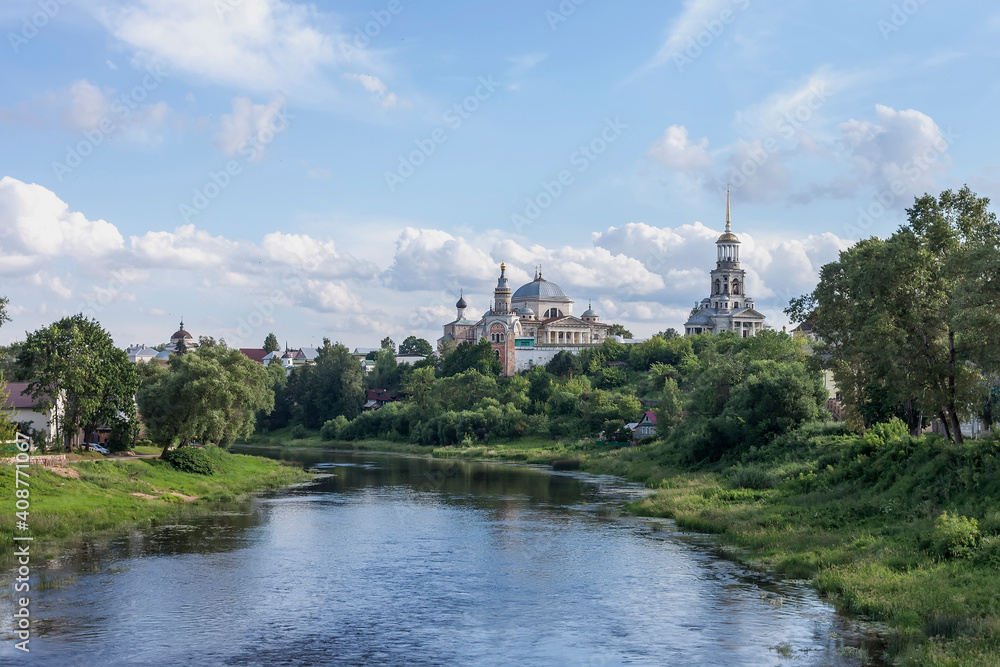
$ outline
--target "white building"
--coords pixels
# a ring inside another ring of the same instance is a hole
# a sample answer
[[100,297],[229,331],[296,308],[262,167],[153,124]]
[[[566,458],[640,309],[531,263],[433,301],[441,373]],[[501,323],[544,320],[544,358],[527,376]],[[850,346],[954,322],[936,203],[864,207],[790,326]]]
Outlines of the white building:
[[729,195],[727,191],[726,220],[725,232],[717,239],[717,266],[711,272],[710,296],[695,305],[695,309],[683,327],[686,336],[708,333],[718,334],[724,331],[732,331],[744,337],[753,336],[768,328],[764,315],[754,310],[754,301],[748,294],[746,288],[746,271],[742,268],[739,255],[740,240],[731,230]]

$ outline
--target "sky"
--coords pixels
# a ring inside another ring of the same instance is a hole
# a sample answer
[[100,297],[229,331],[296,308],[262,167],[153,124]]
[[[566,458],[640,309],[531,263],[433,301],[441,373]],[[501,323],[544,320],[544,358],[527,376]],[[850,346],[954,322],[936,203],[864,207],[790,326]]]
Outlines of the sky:
[[598,2],[594,0],[300,2],[289,0],[2,0],[0,15],[0,294],[9,297],[11,321],[0,329],[3,345],[79,311],[98,320],[119,345],[165,343],[183,318],[185,329],[242,347],[260,347],[269,331],[293,347],[319,345],[324,337],[354,347],[375,347],[383,337],[438,339],[462,290],[473,315],[488,309],[502,260],[513,287],[532,280],[536,266],[574,299],[577,314],[591,303],[604,322],[622,323],[639,338],[683,324],[694,304],[708,295],[715,240],[724,228],[727,185],[750,295],[775,329],[790,324],[782,311],[791,298],[813,290],[820,267],[861,238],[892,235],[915,197],[965,185],[989,198],[1000,184],[995,127],[999,100],[1000,8],[990,2],[922,0],[816,2],[720,0]]

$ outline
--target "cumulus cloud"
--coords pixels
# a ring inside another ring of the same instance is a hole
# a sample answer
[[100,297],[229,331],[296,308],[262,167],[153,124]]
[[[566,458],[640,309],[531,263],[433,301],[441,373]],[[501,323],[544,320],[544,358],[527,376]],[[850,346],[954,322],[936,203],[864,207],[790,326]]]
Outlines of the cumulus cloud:
[[206,2],[202,0],[136,0],[99,14],[114,36],[134,49],[141,61],[162,63],[171,70],[193,75],[207,82],[256,91],[266,91],[317,88],[317,80],[325,69],[342,59],[344,36],[324,32],[316,26],[318,17],[313,6],[282,0],[242,0],[238,2]]
[[0,181],[0,237],[5,261],[20,258],[26,261],[62,255],[86,256],[97,259],[121,248],[125,242],[115,225],[103,220],[89,220],[83,213],[70,211],[68,205],[43,186],[25,183],[6,175]]
[[387,282],[392,287],[403,290],[425,290],[448,289],[465,281],[485,282],[496,277],[495,262],[486,252],[463,239],[439,230],[406,228],[397,239],[393,263],[386,273]]
[[335,278],[351,277],[365,279],[374,279],[379,271],[374,264],[357,259],[349,254],[338,252],[332,240],[323,241],[306,235],[290,234],[274,232],[264,236],[261,246],[264,256],[272,263],[286,267],[307,271],[313,274]]
[[654,142],[648,149],[648,157],[671,169],[681,171],[698,171],[707,169],[712,166],[712,159],[707,150],[708,138],[703,138],[696,143],[690,141],[686,127],[682,125],[671,125],[665,132],[663,136]]
[[947,170],[952,160],[945,154],[950,145],[943,132],[930,116],[914,109],[898,110],[882,105],[876,105],[877,122],[852,119],[840,125],[843,144],[862,181],[875,183],[879,189],[894,187],[901,190],[898,194],[916,194],[937,188],[936,177]]

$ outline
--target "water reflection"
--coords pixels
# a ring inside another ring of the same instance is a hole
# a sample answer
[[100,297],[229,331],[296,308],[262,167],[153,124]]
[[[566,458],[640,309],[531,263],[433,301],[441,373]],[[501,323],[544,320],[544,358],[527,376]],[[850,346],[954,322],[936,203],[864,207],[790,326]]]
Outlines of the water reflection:
[[[786,652],[797,664],[859,664],[850,647],[862,644],[849,625],[805,587],[776,582],[747,571],[679,538],[666,523],[653,532],[645,521],[605,519],[606,510],[643,491],[612,479],[554,473],[526,467],[384,455],[285,451],[322,474],[316,483],[110,540],[81,541],[67,556],[51,564],[46,576],[66,576],[69,585],[38,592],[33,609],[41,636],[32,645],[32,664],[140,665],[485,664],[652,664],[749,665],[787,664]],[[0,657],[12,658],[12,642],[5,642]]]

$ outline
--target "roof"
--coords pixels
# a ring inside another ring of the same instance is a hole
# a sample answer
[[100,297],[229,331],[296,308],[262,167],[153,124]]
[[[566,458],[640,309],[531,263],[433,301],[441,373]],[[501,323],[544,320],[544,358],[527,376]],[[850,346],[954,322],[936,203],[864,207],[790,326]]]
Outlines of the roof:
[[262,364],[268,353],[264,348],[240,348],[239,351],[251,360]]
[[735,234],[730,231],[726,231],[718,238],[717,243],[740,243],[739,238]]
[[690,317],[685,324],[712,324],[713,321],[708,311],[714,312],[714,309],[701,309],[700,311]]
[[564,300],[570,300],[567,294],[557,285],[544,279],[539,275],[535,280],[522,286],[516,290],[511,299],[544,298],[548,298]]
[[304,347],[299,350],[304,358],[307,360],[315,360],[318,356],[318,349],[311,347]]
[[6,388],[8,395],[3,402],[3,409],[22,409],[33,410],[42,402],[48,400],[48,396],[44,395],[38,399],[36,399],[26,392],[29,383],[25,382],[8,382]]
[[643,420],[639,423],[644,422],[649,423],[655,425],[657,424],[657,419],[654,411],[646,411],[645,410]]

